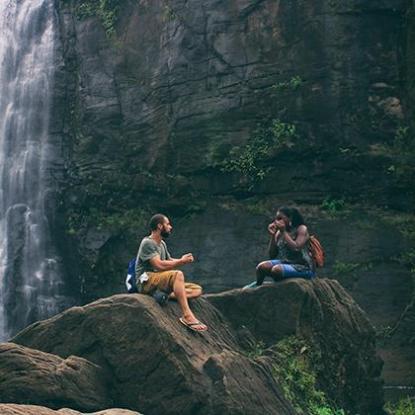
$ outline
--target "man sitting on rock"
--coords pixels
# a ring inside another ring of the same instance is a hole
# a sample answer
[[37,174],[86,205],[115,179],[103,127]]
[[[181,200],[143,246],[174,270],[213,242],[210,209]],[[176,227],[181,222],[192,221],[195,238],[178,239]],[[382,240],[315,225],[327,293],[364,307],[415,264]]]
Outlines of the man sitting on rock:
[[172,230],[172,226],[168,218],[162,214],[156,214],[151,218],[149,226],[152,233],[141,241],[137,256],[136,265],[136,274],[137,284],[140,293],[149,294],[153,294],[156,290],[160,290],[170,295],[177,300],[182,310],[183,315],[180,319],[180,322],[192,330],[197,331],[207,331],[207,326],[196,319],[188,304],[188,298],[193,298],[201,295],[201,287],[189,285],[185,284],[183,272],[176,268],[194,261],[192,253],[185,254],[179,259],[175,259],[171,257],[167,249],[167,246],[163,238],[168,238]]

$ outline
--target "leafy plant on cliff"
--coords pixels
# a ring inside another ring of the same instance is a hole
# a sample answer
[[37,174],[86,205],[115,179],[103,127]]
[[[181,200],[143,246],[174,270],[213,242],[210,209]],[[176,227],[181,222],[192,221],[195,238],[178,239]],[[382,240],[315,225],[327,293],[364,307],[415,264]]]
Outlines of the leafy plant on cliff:
[[415,415],[415,402],[412,400],[408,398],[399,401],[398,403],[394,404],[388,403],[385,408],[391,415]]
[[273,373],[281,386],[286,397],[294,406],[298,414],[311,415],[345,415],[344,411],[335,407],[335,405],[331,404],[324,393],[318,389],[317,384],[315,371],[312,364],[318,360],[316,355],[306,341],[295,336],[291,336],[282,340],[273,347],[271,353],[273,364]]
[[229,158],[221,163],[221,170],[224,172],[235,172],[240,174],[242,179],[248,186],[251,189],[258,180],[263,180],[269,170],[265,162],[277,153],[294,145],[294,141],[297,136],[295,125],[283,122],[278,119],[274,119],[269,127],[256,130],[254,134],[249,138],[246,145],[236,147],[232,150]]
[[266,345],[265,344],[262,340],[251,343],[249,346],[251,346],[246,355],[249,357],[254,359],[263,355],[266,349]]
[[415,180],[415,165],[414,161],[415,157],[415,129],[410,126],[401,125],[396,128],[394,138],[389,142],[371,147],[374,153],[388,158],[390,162],[387,172],[392,178],[396,180],[397,184],[406,191],[413,194],[413,187],[412,185]]
[[[396,229],[404,237],[406,249],[399,256],[395,257],[395,260],[408,269],[412,278],[412,287],[415,287],[415,217],[413,214],[395,213],[394,214],[382,217],[383,221],[389,225],[393,225]],[[415,289],[412,288],[411,300],[394,326],[389,330],[388,337],[392,336],[399,327],[401,322],[404,321],[405,316],[415,305]]]
[[350,274],[358,270],[361,266],[361,264],[357,263],[351,263],[339,261],[335,261],[335,262],[332,268],[333,273],[337,276],[338,275]]
[[330,197],[326,197],[322,203],[321,208],[332,216],[336,216],[341,213],[345,210],[345,206],[346,204],[344,199],[338,199]]
[[120,0],[85,0],[77,6],[77,17],[81,20],[90,17],[94,16],[98,17],[102,24],[108,37],[112,37],[116,35],[115,29],[115,25],[118,15],[120,8]]
[[275,91],[291,90],[295,90],[299,88],[303,83],[303,79],[299,76],[295,76],[290,79],[290,80],[286,81],[282,81],[274,84],[273,86],[272,84],[272,89],[277,90]]
[[169,4],[165,4],[163,9],[163,13],[162,16],[163,20],[169,22],[174,20],[178,17],[177,16],[174,10]]

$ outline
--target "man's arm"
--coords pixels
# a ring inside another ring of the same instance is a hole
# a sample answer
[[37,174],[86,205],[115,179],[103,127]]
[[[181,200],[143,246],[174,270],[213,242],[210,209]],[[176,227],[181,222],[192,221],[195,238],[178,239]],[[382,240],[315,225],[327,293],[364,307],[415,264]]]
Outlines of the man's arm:
[[189,253],[184,255],[179,259],[173,259],[173,258],[166,260],[161,260],[160,255],[156,255],[149,260],[150,263],[155,270],[160,271],[166,271],[171,270],[186,264],[194,261],[193,254]]

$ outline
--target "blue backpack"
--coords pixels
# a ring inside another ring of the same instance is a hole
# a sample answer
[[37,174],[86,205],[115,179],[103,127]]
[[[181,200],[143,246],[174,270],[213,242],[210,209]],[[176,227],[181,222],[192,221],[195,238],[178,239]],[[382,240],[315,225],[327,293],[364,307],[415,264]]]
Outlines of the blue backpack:
[[125,282],[128,293],[138,293],[138,290],[136,282],[135,271],[136,258],[134,258],[129,261],[128,265],[128,269],[127,276]]

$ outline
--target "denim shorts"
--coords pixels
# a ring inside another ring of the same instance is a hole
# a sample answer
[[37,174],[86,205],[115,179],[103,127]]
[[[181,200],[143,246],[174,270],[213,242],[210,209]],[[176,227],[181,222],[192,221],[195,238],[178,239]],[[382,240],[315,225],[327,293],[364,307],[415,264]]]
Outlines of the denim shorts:
[[294,264],[287,264],[280,260],[271,260],[269,261],[273,266],[278,265],[282,265],[283,275],[281,275],[285,278],[300,278],[311,279],[315,277],[315,271],[312,270],[302,265],[297,266],[302,269],[296,269],[296,265]]

